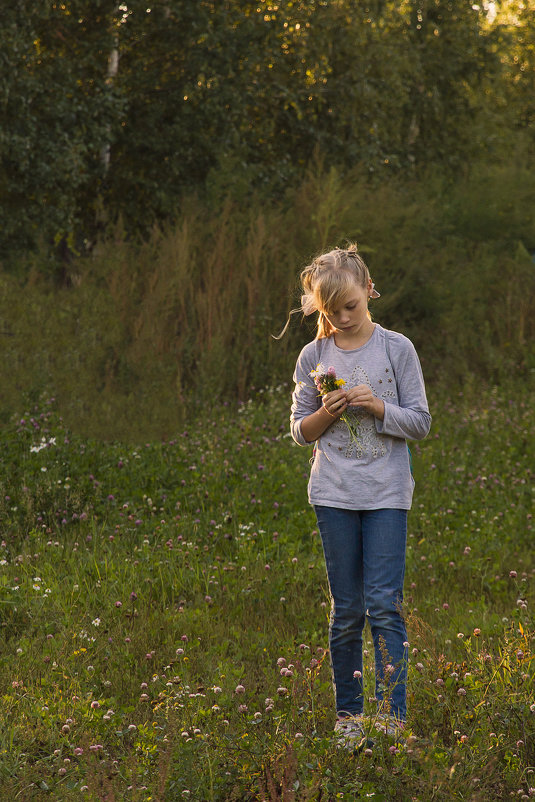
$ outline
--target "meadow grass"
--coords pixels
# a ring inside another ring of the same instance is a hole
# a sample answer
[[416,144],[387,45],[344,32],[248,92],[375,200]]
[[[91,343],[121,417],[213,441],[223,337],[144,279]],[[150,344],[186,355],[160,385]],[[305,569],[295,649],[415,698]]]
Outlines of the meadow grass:
[[[379,736],[371,753],[352,756],[333,743],[334,711],[327,643],[329,600],[320,541],[306,496],[309,450],[295,446],[288,435],[289,386],[262,391],[248,403],[223,405],[164,442],[105,443],[71,434],[50,397],[33,401],[2,429],[0,570],[1,630],[0,786],[3,799],[245,801],[371,799],[376,802],[529,799],[535,795],[535,710],[532,609],[534,580],[531,455],[535,419],[524,387],[490,388],[469,397],[431,389],[433,429],[426,441],[412,445],[416,490],[409,525],[405,607],[410,643],[408,730],[405,745]],[[372,637],[367,629],[365,659],[366,709],[373,712]]]

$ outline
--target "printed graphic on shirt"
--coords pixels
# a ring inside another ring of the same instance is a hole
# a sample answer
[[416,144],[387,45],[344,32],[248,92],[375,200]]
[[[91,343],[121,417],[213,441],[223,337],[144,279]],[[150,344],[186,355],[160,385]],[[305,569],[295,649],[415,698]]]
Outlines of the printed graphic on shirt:
[[[374,458],[383,457],[387,455],[391,449],[390,439],[378,433],[376,429],[374,416],[361,408],[353,409],[349,408],[345,414],[354,418],[358,423],[358,438],[356,442],[347,436],[347,428],[344,422],[339,420],[332,427],[340,437],[347,441],[344,452],[345,458],[355,458],[359,459],[366,455],[370,455]],[[386,367],[384,371],[384,377],[377,380],[378,388],[371,380],[365,369],[358,365],[353,370],[347,381],[346,388],[349,389],[360,384],[365,384],[369,386],[376,397],[390,401],[396,401],[395,383],[391,368]]]

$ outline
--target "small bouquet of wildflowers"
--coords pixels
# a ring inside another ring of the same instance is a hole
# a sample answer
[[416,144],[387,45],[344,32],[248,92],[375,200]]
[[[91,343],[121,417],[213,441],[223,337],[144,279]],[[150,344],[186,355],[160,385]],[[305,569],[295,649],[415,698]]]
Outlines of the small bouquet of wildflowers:
[[[335,368],[331,366],[326,370],[323,364],[319,363],[315,370],[311,371],[310,375],[313,379],[319,393],[322,397],[329,392],[338,389],[346,384],[345,379],[337,379]],[[353,416],[344,413],[339,417],[347,426],[352,441],[358,444],[358,436],[357,432],[358,426],[358,420]]]

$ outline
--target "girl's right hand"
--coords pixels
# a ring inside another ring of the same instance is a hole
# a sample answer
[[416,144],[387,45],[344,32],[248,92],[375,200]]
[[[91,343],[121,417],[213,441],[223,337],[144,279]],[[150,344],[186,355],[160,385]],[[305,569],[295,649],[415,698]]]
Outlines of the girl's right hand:
[[325,394],[322,399],[323,408],[334,418],[339,418],[343,413],[347,407],[346,391],[338,389]]
[[337,389],[328,393],[322,397],[322,405],[315,411],[301,420],[301,433],[305,440],[310,443],[315,441],[320,438],[323,434],[343,413],[347,407],[346,394],[344,390]]

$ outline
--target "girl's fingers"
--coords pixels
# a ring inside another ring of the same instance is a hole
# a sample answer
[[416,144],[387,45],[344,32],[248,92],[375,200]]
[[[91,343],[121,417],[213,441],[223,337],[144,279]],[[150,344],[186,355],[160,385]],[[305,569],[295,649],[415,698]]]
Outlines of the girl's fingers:
[[328,413],[334,417],[335,417],[343,412],[347,406],[345,395],[345,393],[338,394],[338,392],[334,392],[326,394],[323,399],[323,405]]
[[350,389],[347,394],[347,401],[349,405],[356,405],[354,406],[365,404],[373,400],[374,396],[370,387],[366,385],[359,385]]
[[342,390],[335,390],[328,393],[324,396],[324,400],[328,402],[333,403],[337,400],[344,399],[346,398],[346,392]]

